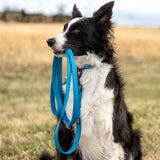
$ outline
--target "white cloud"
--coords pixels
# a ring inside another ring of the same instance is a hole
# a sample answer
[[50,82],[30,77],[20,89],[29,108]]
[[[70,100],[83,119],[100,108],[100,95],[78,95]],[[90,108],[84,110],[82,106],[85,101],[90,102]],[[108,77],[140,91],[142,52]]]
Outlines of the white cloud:
[[160,0],[116,0],[115,6],[115,10],[116,9],[129,12],[135,12],[141,14],[148,14],[146,15],[152,14],[152,15],[156,13],[159,13],[160,16],[160,7],[159,9],[160,4]]
[[[99,8],[102,5],[110,1],[111,0],[84,0],[86,1],[78,0],[65,0],[67,1],[61,0],[15,0],[0,0],[0,10],[1,10],[6,7],[8,7],[12,9],[25,9],[26,11],[33,12],[43,12],[48,14],[57,12],[58,9],[56,8],[62,4],[66,6],[65,11],[65,12],[69,14],[70,13],[74,3],[76,3],[80,9],[85,14],[83,15],[91,16],[92,12],[93,12]],[[114,10],[117,10],[135,12],[143,14],[152,14],[159,13],[160,16],[160,10],[159,8],[160,4],[160,0],[115,0],[115,5]]]
[[[71,14],[74,3],[76,3],[78,7],[84,16],[92,16],[93,12],[99,8],[101,6],[106,3],[110,1],[111,0],[84,0],[86,1],[78,0],[65,0],[67,1],[61,0],[0,0],[0,11],[1,11],[8,7],[8,8],[16,10],[20,10],[23,9],[27,12],[32,13],[36,12],[43,13],[48,15],[57,13],[59,10],[59,6],[64,5],[64,10],[63,12],[67,14]],[[115,0],[114,13],[114,19],[119,23],[120,18],[123,18],[123,22],[124,20],[124,16],[132,17],[139,18],[139,16],[154,17],[150,19],[155,19],[156,17],[160,18],[160,10],[159,8],[160,4],[160,0]],[[156,20],[158,24],[158,22],[156,19],[155,22]]]

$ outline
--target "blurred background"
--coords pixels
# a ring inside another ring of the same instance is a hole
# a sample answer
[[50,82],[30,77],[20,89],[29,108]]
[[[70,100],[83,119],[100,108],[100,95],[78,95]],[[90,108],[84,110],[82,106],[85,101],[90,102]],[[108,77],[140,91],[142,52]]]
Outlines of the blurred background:
[[[91,17],[94,11],[104,4],[109,0],[86,0],[82,2],[81,0],[28,0],[0,0],[0,159],[5,160],[9,160],[26,159],[24,160],[36,159],[41,152],[46,149],[53,155],[55,151],[53,137],[56,120],[52,115],[50,107],[50,92],[51,70],[53,55],[52,51],[48,47],[46,43],[47,39],[57,34],[62,32],[64,23],[70,20],[74,2],[85,17]],[[133,128],[140,128],[142,132],[142,144],[144,160],[160,160],[160,73],[160,8],[160,0],[129,0],[116,0],[113,12],[114,31],[115,37],[114,41],[116,45],[116,56],[119,60],[120,69],[126,83],[125,90],[125,98],[129,109],[134,115],[135,123]]]

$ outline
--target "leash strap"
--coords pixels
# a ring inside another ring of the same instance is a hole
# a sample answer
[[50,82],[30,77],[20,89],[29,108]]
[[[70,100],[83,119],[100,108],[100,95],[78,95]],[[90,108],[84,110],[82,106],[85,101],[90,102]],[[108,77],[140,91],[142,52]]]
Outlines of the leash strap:
[[[62,100],[63,96],[62,83],[62,58],[54,57],[53,61],[52,72],[51,86],[50,97],[50,101],[52,112],[55,116],[60,116],[62,111]],[[56,111],[55,99],[56,97],[58,108],[57,106],[57,110]],[[57,83],[58,81],[58,85],[57,87]],[[57,75],[58,73],[58,77]]]
[[[81,121],[80,117],[81,97],[81,87],[78,87],[78,80],[77,75],[76,66],[73,53],[71,49],[66,49],[65,52],[66,52],[67,60],[67,75],[66,90],[65,94],[64,101],[63,100],[62,78],[62,58],[56,57],[54,57],[52,69],[51,91],[50,98],[51,107],[52,113],[56,116],[60,116],[60,118],[56,128],[54,138],[56,147],[59,152],[65,154],[71,154],[77,147],[80,139],[81,131]],[[59,142],[59,138],[61,138],[62,137],[58,137],[59,128],[62,120],[67,124],[65,125],[71,125],[76,124],[76,133],[74,142],[72,146],[68,151],[64,152],[61,148]],[[73,111],[71,121],[69,119],[66,114],[65,110],[67,103],[69,95],[70,88],[71,82],[71,76],[72,74],[73,84]],[[55,100],[55,98],[57,102],[57,106],[56,108]]]

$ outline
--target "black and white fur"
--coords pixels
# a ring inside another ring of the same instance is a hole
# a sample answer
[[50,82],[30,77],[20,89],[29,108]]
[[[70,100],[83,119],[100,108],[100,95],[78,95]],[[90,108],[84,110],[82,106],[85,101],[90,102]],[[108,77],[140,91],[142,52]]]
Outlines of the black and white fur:
[[[83,68],[85,64],[96,65],[94,68],[82,70],[82,73],[78,80],[82,86],[81,114],[82,130],[79,145],[75,152],[70,155],[63,155],[57,151],[55,159],[58,160],[140,160],[141,158],[140,134],[138,130],[133,130],[132,128],[133,118],[131,114],[128,110],[124,100],[123,91],[123,83],[121,77],[118,72],[114,56],[115,52],[112,42],[112,25],[111,20],[114,1],[106,4],[93,14],[93,17],[87,18],[82,17],[80,12],[75,5],[72,13],[73,19],[64,25],[64,32],[49,39],[47,42],[51,49],[53,49],[55,56],[65,56],[64,49],[71,48],[75,55],[76,64],[78,68]],[[59,138],[60,144],[63,150],[66,151],[71,147],[75,134],[75,126],[68,127],[62,122],[59,133]],[[72,100],[73,94],[71,89],[66,110],[68,116],[71,119],[73,102]],[[41,155],[41,159],[45,159],[46,156]],[[65,84],[63,90],[65,91]]]

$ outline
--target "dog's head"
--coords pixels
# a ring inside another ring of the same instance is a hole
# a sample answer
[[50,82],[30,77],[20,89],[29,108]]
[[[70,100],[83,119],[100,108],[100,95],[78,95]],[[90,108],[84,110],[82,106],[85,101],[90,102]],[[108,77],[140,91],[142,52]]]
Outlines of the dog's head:
[[65,56],[65,54],[64,50],[67,48],[71,48],[73,51],[75,56],[79,56],[86,55],[89,53],[98,55],[100,57],[107,57],[103,54],[107,54],[110,53],[105,50],[109,50],[110,46],[109,40],[110,38],[112,27],[111,19],[112,15],[112,10],[114,3],[113,1],[104,5],[94,13],[92,17],[88,18],[82,17],[82,16],[81,12],[77,9],[76,5],[74,5],[72,13],[72,17],[73,19],[64,25],[64,29],[62,33],[55,36],[47,40],[47,42],[50,48],[54,50],[54,54],[57,56]]

